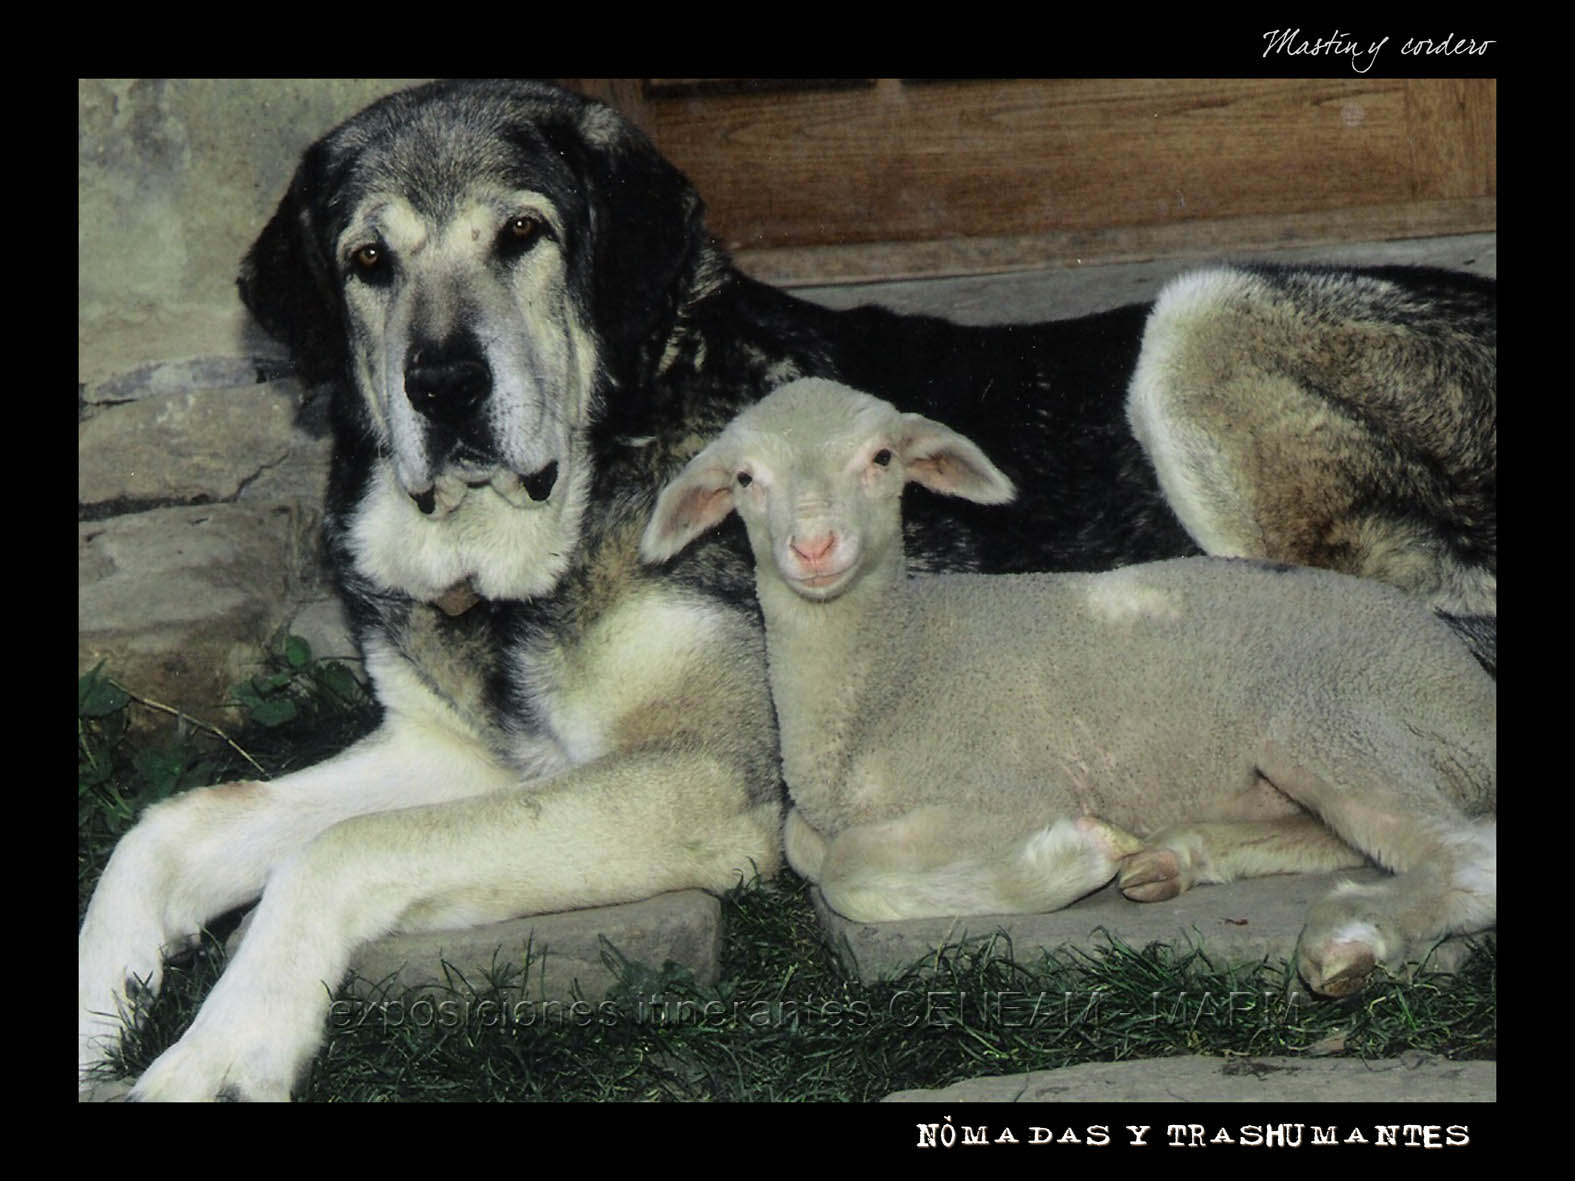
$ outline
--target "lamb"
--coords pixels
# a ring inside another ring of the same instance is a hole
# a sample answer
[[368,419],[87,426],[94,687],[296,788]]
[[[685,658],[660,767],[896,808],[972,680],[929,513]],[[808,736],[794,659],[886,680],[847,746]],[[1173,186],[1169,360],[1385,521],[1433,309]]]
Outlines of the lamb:
[[1313,991],[1340,996],[1360,989],[1375,966],[1398,972],[1446,935],[1490,929],[1496,901],[1496,686],[1447,625],[1416,601],[1386,586],[1321,570],[1242,560],[1191,557],[1095,574],[908,575],[900,533],[904,484],[991,505],[1011,500],[1016,488],[974,443],[940,424],[824,379],[790,382],[741,414],[663,489],[640,545],[645,561],[663,562],[736,509],[753,548],[785,780],[792,800],[783,835],[790,865],[821,888],[829,906],[857,921],[1054,910],[1116,878],[1128,898],[1154,902],[1198,885],[1266,874],[1332,870],[1375,862],[1394,875],[1371,885],[1342,884],[1311,908],[1297,946],[1297,970]]

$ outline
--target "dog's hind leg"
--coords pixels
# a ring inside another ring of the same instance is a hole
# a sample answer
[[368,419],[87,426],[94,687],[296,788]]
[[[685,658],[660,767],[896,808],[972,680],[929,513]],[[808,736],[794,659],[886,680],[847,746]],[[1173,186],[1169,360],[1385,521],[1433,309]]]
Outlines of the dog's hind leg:
[[1210,555],[1258,558],[1324,567],[1397,585],[1450,615],[1493,616],[1496,612],[1496,348],[1491,305],[1470,288],[1439,294],[1374,277],[1219,269],[1186,275],[1162,291],[1150,318],[1129,391],[1128,416],[1173,510],[1197,543]]
[[164,956],[194,940],[202,924],[259,896],[275,867],[326,829],[346,817],[493,791],[516,780],[480,756],[475,743],[445,739],[437,728],[391,719],[379,730],[335,758],[272,782],[244,782],[194,790],[152,807],[116,847],[91,899],[79,936],[79,1078],[89,1086],[135,1010],[143,988],[156,993],[162,978]]

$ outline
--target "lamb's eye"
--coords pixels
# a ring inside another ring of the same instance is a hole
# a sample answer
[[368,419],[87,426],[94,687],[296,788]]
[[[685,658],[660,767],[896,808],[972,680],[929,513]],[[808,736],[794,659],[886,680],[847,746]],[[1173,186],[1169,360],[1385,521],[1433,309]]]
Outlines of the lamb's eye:
[[880,449],[872,458],[874,463],[882,467],[888,466],[892,460],[893,456],[891,449]]
[[752,482],[752,477],[750,473],[746,471],[739,471],[736,476],[736,481],[740,487],[748,487]]

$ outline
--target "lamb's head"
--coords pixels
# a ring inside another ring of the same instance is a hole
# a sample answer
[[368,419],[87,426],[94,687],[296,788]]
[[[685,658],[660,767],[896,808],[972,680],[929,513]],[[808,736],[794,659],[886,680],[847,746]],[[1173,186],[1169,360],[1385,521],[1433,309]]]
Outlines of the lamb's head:
[[1005,503],[1015,496],[1014,486],[973,443],[944,425],[828,380],[802,379],[783,386],[742,413],[663,490],[642,541],[642,557],[653,562],[666,560],[736,509],[745,522],[760,572],[773,568],[785,583],[804,598],[823,600],[838,596],[871,570],[892,570],[901,563],[901,489],[914,481],[938,492],[988,504]]

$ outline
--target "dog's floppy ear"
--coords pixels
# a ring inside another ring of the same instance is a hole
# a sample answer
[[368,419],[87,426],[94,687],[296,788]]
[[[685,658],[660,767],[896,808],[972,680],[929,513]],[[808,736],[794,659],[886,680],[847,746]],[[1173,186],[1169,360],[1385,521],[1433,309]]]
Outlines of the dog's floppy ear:
[[657,350],[664,344],[700,252],[707,246],[703,202],[686,177],[660,154],[643,133],[600,104],[587,106],[572,137],[551,136],[558,151],[576,172],[592,205],[593,253],[590,263],[596,318],[623,376],[656,359],[640,349]]
[[308,151],[279,207],[242,262],[237,282],[243,302],[269,334],[288,347],[302,379],[311,384],[343,374],[347,360],[339,295],[332,281],[331,264],[318,241],[315,195],[323,191],[324,151],[318,144]]

